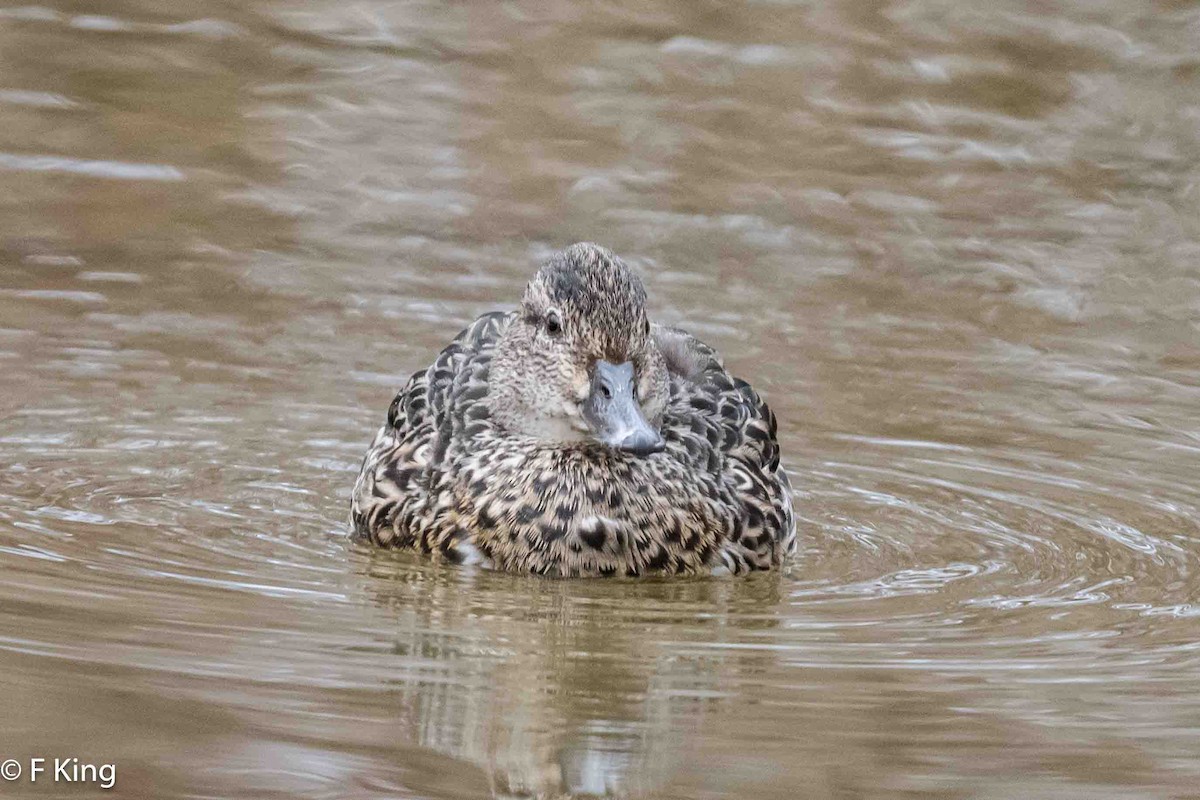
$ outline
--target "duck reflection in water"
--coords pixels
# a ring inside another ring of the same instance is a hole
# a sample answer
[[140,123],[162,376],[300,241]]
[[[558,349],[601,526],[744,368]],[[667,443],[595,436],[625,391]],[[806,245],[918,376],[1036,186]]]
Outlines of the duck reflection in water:
[[713,643],[734,644],[747,635],[770,638],[778,628],[782,589],[774,575],[760,573],[745,580],[531,581],[526,577],[485,570],[438,569],[409,555],[364,548],[356,554],[363,589],[386,637],[382,642],[397,666],[373,715],[392,722],[376,731],[409,759],[414,746],[463,761],[465,772],[483,768],[491,796],[553,798],[643,795],[686,772],[697,737],[679,730],[716,732],[740,720],[744,706],[733,687],[747,686],[777,667],[778,655],[769,648],[713,647]]

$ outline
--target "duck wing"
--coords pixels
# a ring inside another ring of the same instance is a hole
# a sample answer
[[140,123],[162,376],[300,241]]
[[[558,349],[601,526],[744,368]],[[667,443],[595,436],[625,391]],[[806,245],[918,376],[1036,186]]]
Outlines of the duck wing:
[[[716,350],[683,330],[655,325],[652,333],[671,374],[671,400],[664,419],[663,436],[682,443],[695,466],[726,477],[733,486],[741,509],[731,534],[731,556],[737,562],[743,559],[760,568],[776,564],[795,549],[795,524],[789,478],[780,463],[776,417],[762,397],[745,381],[730,375]],[[736,572],[747,565],[739,563],[730,567]]]
[[509,312],[495,312],[483,315],[458,334],[429,367],[413,374],[391,403],[387,417],[367,453],[354,490],[350,518],[356,535],[382,545],[409,547],[421,540],[421,524],[432,484],[455,429],[486,394],[486,372],[491,350],[514,316]]

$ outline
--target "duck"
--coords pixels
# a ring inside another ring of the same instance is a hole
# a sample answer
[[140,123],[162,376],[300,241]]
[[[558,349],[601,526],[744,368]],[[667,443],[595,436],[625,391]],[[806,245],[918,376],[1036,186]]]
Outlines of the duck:
[[650,321],[644,282],[621,258],[600,245],[582,241],[554,254],[538,268],[515,310],[485,313],[457,335],[426,368],[416,372],[396,394],[362,464],[350,501],[352,538],[378,547],[416,550],[449,562],[555,577],[734,575],[780,568],[797,547],[791,483],[781,463],[776,416],[750,384],[729,374],[718,351],[681,329]]

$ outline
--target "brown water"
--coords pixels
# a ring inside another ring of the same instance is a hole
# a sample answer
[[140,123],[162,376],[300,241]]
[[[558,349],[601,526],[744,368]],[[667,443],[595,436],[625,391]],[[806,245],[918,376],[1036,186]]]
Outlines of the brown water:
[[[1200,798],[1200,7],[1188,2],[950,0],[716,3],[671,0],[602,3],[51,2],[0,8],[0,757],[69,756],[117,766],[116,795],[134,797],[470,797],[608,793],[659,798]],[[801,519],[802,555],[785,576],[661,582],[551,581],[427,565],[421,558],[356,549],[345,541],[348,495],[361,455],[395,388],[476,313],[511,306],[540,257],[579,238],[611,245],[643,270],[658,319],[694,329],[767,395],[778,414]],[[100,789],[22,780],[0,786],[2,796],[87,797]]]

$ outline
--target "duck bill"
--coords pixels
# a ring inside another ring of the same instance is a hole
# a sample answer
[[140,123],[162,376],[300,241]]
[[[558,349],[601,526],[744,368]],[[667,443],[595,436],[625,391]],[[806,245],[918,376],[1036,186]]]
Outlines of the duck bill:
[[602,360],[595,363],[590,394],[584,405],[584,416],[598,441],[617,450],[638,455],[646,455],[662,451],[665,445],[662,436],[645,418],[635,397],[635,372],[632,362],[617,364]]

